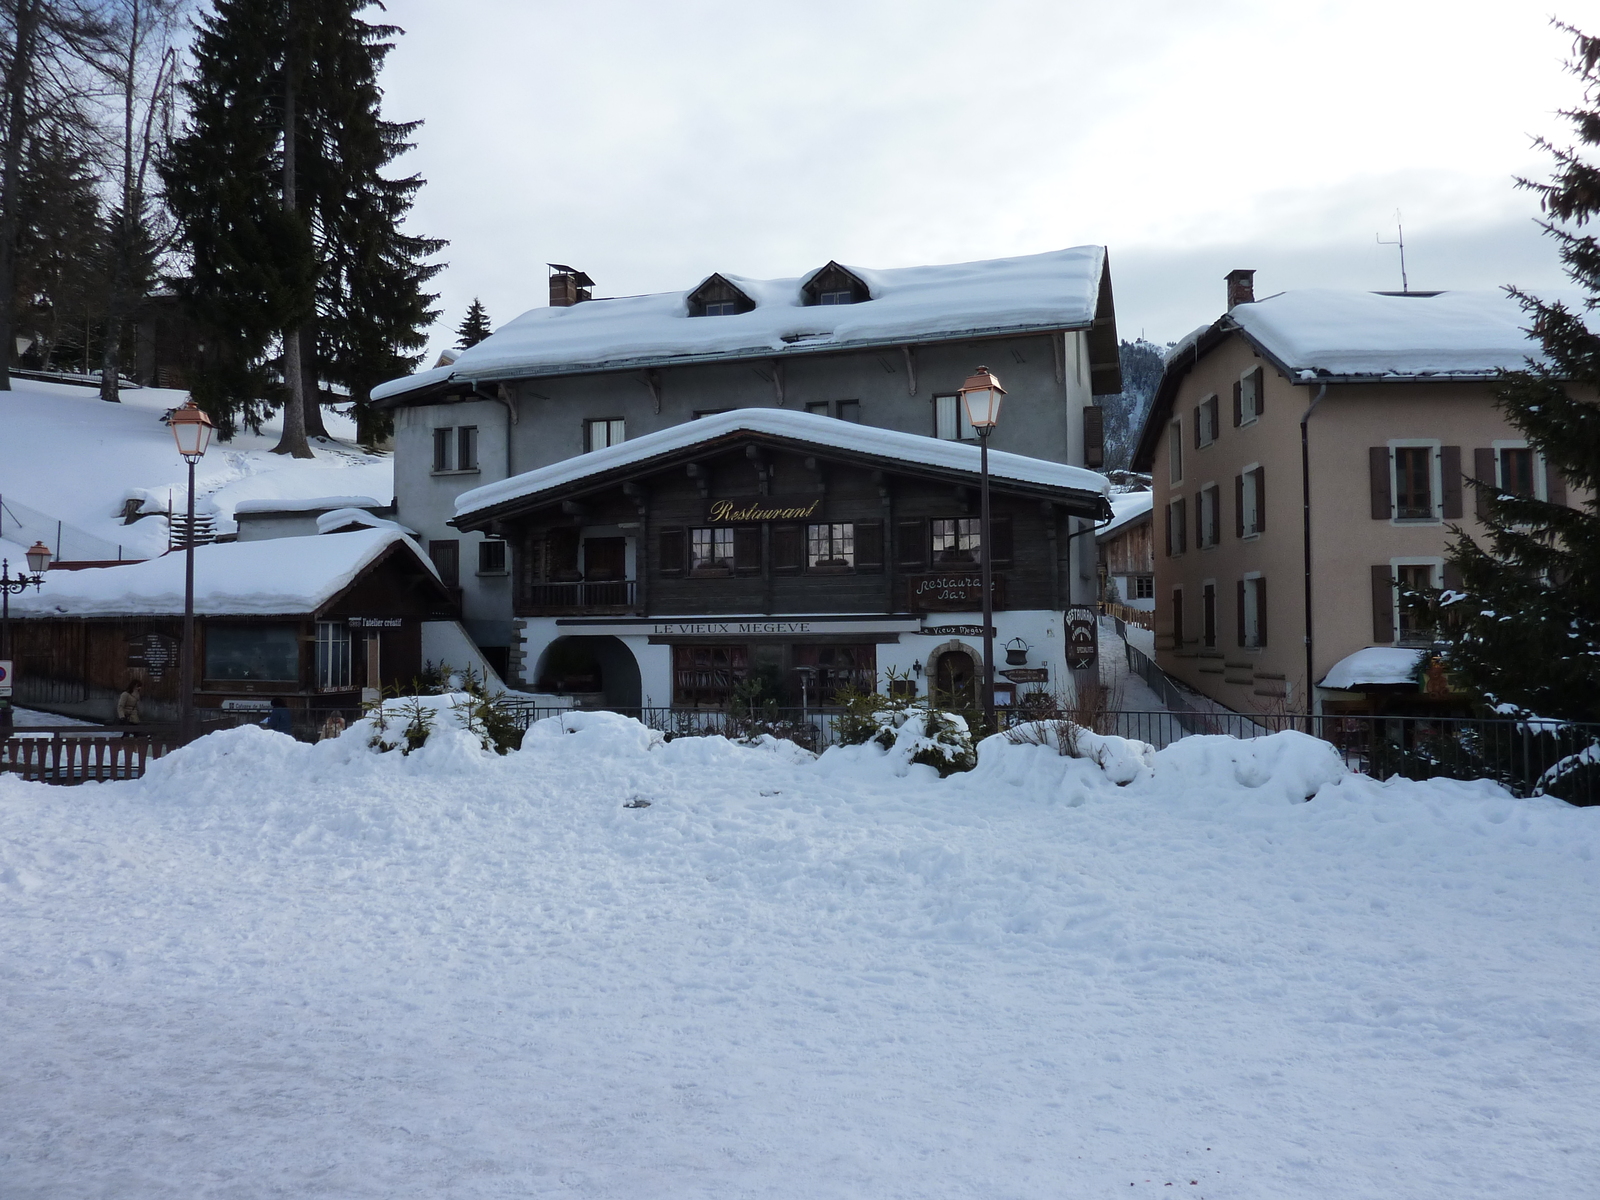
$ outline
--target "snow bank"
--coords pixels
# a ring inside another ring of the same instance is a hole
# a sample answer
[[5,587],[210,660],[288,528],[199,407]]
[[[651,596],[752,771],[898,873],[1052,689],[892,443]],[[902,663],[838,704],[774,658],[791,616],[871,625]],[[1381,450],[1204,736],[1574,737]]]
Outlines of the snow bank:
[[1078,740],[1088,758],[987,739],[976,770],[939,780],[922,767],[895,774],[885,749],[852,755],[658,735],[613,714],[574,713],[536,724],[505,757],[451,736],[409,755],[373,752],[359,731],[313,746],[253,727],[212,735],[156,763],[143,781],[64,789],[0,779],[0,966],[6,1001],[7,1080],[0,1087],[0,1151],[8,1195],[68,1200],[99,1195],[518,1196],[974,1197],[1167,1193],[1245,1199],[1583,1195],[1600,1169],[1590,1115],[1600,1103],[1600,936],[1591,905],[1600,877],[1600,811],[1512,798],[1493,785],[1354,777],[1306,737],[1188,738],[1160,752],[1119,739]]
[[805,306],[800,289],[805,279],[758,280],[723,274],[757,303],[753,311],[729,316],[690,317],[686,301],[689,291],[589,301],[574,306],[533,308],[466,351],[453,363],[380,385],[371,392],[374,400],[388,399],[451,378],[498,378],[552,374],[604,365],[616,367],[751,354],[767,356],[996,332],[1089,327],[1094,318],[1105,257],[1104,247],[1084,246],[1028,256],[945,265],[880,270],[850,267],[870,289],[871,300],[852,305]]

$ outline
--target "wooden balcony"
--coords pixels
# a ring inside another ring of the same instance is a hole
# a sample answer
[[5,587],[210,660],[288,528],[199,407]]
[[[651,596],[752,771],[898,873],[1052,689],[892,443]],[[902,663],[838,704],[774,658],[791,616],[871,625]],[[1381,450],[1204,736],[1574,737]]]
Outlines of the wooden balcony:
[[583,581],[533,584],[526,587],[518,602],[518,616],[614,615],[632,613],[636,606],[637,582],[633,580]]

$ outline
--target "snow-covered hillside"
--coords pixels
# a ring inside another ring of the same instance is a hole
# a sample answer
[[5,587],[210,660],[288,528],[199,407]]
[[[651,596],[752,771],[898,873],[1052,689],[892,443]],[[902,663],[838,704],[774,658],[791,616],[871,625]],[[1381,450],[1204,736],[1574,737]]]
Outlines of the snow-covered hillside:
[[[41,537],[54,550],[60,521],[63,558],[77,559],[149,558],[166,550],[168,534],[166,519],[151,515],[128,525],[123,522],[125,500],[137,496],[146,512],[183,511],[187,472],[161,415],[187,400],[187,393],[160,389],[124,390],[122,404],[106,404],[89,388],[14,378],[11,392],[0,392],[0,520],[3,553],[16,562],[19,547]],[[219,534],[232,531],[234,506],[244,500],[304,498],[329,495],[370,495],[386,501],[393,495],[392,457],[367,453],[355,445],[353,423],[328,412],[326,418],[335,440],[314,443],[315,460],[297,460],[269,453],[280,432],[275,419],[260,436],[242,432],[231,442],[214,441],[197,468],[197,512],[213,514]]]
[[1600,1018],[1592,1001],[1600,980],[1600,811],[1510,798],[1489,784],[1377,782],[1344,774],[1326,746],[1293,733],[1247,743],[1194,737],[1152,756],[1123,745],[1109,772],[1042,747],[986,744],[979,771],[943,781],[863,747],[824,755],[654,735],[620,717],[591,713],[534,726],[522,751],[498,759],[461,734],[437,733],[412,757],[368,751],[361,731],[312,747],[251,727],[208,737],[133,783],[55,789],[0,778],[0,974],[6,1063],[0,1075],[0,1173],[8,1200],[168,1197],[935,1197],[1484,1198],[1591,1195],[1600,1173]]

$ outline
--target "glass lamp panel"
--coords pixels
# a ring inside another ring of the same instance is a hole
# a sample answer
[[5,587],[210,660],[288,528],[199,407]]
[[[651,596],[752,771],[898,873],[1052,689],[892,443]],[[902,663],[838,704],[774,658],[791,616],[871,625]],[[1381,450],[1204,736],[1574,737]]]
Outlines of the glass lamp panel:
[[30,571],[36,573],[42,573],[47,569],[51,556],[49,549],[42,542],[37,542],[25,552]]

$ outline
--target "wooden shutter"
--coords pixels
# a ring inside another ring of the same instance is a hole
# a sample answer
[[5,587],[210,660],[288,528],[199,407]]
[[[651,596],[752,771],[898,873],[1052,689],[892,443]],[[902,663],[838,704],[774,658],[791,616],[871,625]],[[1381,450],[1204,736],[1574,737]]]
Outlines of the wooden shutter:
[[762,532],[760,526],[737,526],[734,531],[734,564],[736,572],[743,574],[758,574],[762,569]]
[[1253,473],[1255,477],[1255,533],[1265,533],[1265,516],[1266,512],[1264,482],[1264,467],[1258,467]]
[[683,574],[685,555],[685,531],[681,529],[664,529],[659,533],[658,548],[659,560],[658,573],[664,576],[675,576]]
[[1007,517],[991,517],[991,532],[992,552],[991,563],[1002,563],[1009,564],[1013,558],[1013,541],[1012,518]]
[[1193,408],[1194,445],[1197,449],[1201,447],[1202,443],[1202,407],[1198,405]]
[[1187,543],[1186,505],[1185,499],[1181,498],[1174,502],[1174,518],[1173,525],[1176,532],[1176,541],[1175,552],[1181,554],[1186,551]]
[[772,528],[771,539],[772,565],[775,574],[798,574],[804,565],[804,529],[798,525],[777,525]]
[[1443,567],[1442,575],[1443,589],[1449,591],[1464,591],[1464,580],[1459,566],[1452,562],[1446,561]]
[[1234,381],[1232,390],[1233,406],[1232,414],[1233,418],[1233,426],[1237,428],[1242,424],[1242,381]]
[[858,571],[875,572],[882,571],[884,564],[884,552],[883,523],[878,521],[856,523],[854,527],[855,564]]
[[1548,503],[1566,507],[1567,499],[1565,482],[1560,472],[1545,464],[1544,470]]
[[1443,446],[1441,450],[1442,498],[1442,513],[1444,520],[1461,519],[1463,515],[1461,448],[1457,446]]
[[901,569],[921,569],[926,565],[927,553],[927,542],[924,523],[920,520],[899,522],[896,526],[896,562]]
[[1486,520],[1489,515],[1489,504],[1495,488],[1495,454],[1492,448],[1476,448],[1474,452],[1474,467],[1475,477],[1482,485],[1475,488],[1475,514],[1479,520]]
[[1174,589],[1172,593],[1173,609],[1173,649],[1181,652],[1184,644],[1183,613],[1183,589]]
[[1246,582],[1242,579],[1237,582],[1236,608],[1237,626],[1237,645],[1243,648],[1246,644]]
[[1392,643],[1394,639],[1394,589],[1391,569],[1388,564],[1376,564],[1371,567],[1371,587],[1373,618],[1373,639],[1375,643]]
[[1104,417],[1103,409],[1097,406],[1086,406],[1083,411],[1085,465],[1091,468],[1099,468],[1104,465],[1105,458]]
[[1173,505],[1169,502],[1164,511],[1165,553],[1167,557],[1171,557],[1174,552],[1173,523]]
[[1264,413],[1264,369],[1258,366],[1252,373],[1254,382],[1255,400],[1255,415],[1260,418]]
[[1195,493],[1196,505],[1195,519],[1196,549],[1205,547],[1204,512],[1205,508],[1203,492]]
[[1266,647],[1268,643],[1267,602],[1267,589],[1265,577],[1255,579],[1257,611],[1257,646]]
[[1235,484],[1236,538],[1242,538],[1244,534],[1244,479],[1242,474],[1235,476]]
[[1393,513],[1391,483],[1390,451],[1387,446],[1377,446],[1369,448],[1369,479],[1371,495],[1371,518],[1375,520],[1389,520]]

